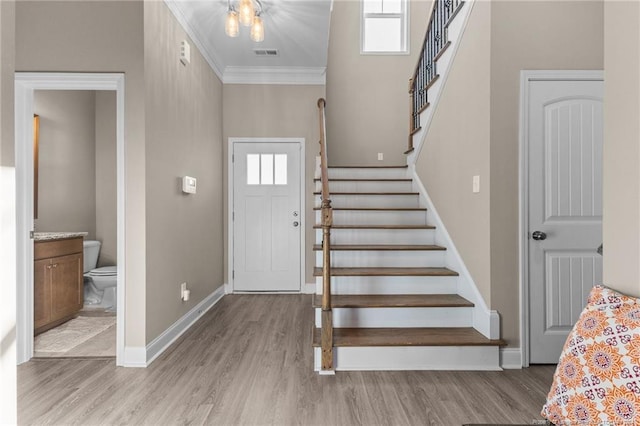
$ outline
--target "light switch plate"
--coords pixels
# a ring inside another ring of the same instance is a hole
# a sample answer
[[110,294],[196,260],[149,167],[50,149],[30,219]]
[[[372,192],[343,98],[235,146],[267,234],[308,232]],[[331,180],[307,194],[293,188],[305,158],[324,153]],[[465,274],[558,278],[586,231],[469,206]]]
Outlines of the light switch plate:
[[195,194],[196,192],[197,181],[196,178],[188,176],[184,176],[182,179],[182,191],[185,193],[191,194]]
[[480,177],[479,175],[475,175],[474,177],[473,175],[473,193],[479,193],[480,191]]

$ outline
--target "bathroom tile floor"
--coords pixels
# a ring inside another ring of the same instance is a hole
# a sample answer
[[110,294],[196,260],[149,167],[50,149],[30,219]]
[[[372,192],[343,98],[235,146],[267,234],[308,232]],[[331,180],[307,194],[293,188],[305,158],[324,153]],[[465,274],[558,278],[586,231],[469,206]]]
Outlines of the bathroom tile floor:
[[[37,343],[34,348],[34,358],[102,358],[115,357],[116,353],[116,326],[115,324],[93,337],[65,352],[47,352],[39,351]],[[104,317],[115,316],[115,313],[97,309],[83,309],[78,316],[91,317]]]

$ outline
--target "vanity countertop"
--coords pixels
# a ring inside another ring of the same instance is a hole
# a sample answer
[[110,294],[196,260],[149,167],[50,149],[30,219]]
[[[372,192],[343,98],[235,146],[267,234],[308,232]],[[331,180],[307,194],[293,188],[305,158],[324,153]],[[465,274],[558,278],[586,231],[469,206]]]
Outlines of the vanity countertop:
[[88,234],[88,232],[35,232],[33,237],[34,241],[45,241],[54,240],[67,239],[81,237],[86,237]]

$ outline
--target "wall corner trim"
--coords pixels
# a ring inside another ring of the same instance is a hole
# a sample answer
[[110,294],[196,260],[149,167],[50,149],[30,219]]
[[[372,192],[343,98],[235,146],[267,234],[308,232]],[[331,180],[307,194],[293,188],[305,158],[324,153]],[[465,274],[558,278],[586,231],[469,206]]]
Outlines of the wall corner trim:
[[122,366],[126,367],[143,368],[147,366],[146,359],[146,347],[129,346],[125,346],[124,351],[124,360]]
[[500,348],[500,364],[501,368],[506,369],[521,369],[522,365],[521,348]]
[[217,289],[189,311],[146,346],[145,353],[146,356],[143,365],[132,365],[130,366],[144,367],[148,366],[157,358],[211,308],[225,296],[225,286],[221,285]]

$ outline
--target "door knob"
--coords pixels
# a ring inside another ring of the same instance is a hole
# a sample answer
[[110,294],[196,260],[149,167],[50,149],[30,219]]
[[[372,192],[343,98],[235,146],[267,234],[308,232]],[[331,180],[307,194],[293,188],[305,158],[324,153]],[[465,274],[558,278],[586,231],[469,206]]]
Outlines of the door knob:
[[293,223],[294,228],[295,226],[296,228],[299,224],[299,222],[295,221]]
[[537,241],[541,241],[546,239],[547,237],[546,233],[545,233],[541,231],[534,231],[532,234],[532,238]]

